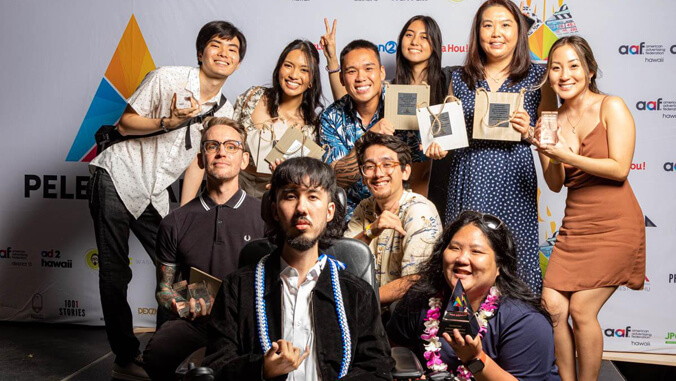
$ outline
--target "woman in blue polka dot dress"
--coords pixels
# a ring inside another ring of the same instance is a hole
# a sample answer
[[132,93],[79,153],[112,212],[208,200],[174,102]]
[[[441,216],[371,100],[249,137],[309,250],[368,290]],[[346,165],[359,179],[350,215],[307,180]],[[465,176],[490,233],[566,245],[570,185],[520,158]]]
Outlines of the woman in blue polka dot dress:
[[[537,182],[531,147],[527,141],[515,142],[471,139],[474,114],[476,87],[483,88],[487,91],[518,93],[522,88],[526,90],[523,108],[512,114],[511,124],[526,139],[537,118],[537,110],[540,103],[541,93],[537,86],[545,72],[544,68],[532,64],[530,60],[525,21],[512,1],[489,0],[480,7],[475,16],[471,33],[468,53],[464,66],[452,73],[453,94],[462,101],[465,121],[470,139],[469,147],[455,151],[449,172],[447,206],[445,222],[453,221],[463,210],[473,210],[492,214],[502,219],[513,234],[517,245],[518,274],[538,296],[541,292],[542,280],[538,255]],[[446,155],[434,144],[427,152],[428,156],[437,159]]]

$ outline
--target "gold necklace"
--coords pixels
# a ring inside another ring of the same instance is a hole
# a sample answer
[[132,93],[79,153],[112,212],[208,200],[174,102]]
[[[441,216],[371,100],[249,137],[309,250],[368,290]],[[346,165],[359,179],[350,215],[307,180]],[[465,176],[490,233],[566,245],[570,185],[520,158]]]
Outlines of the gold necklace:
[[497,84],[501,80],[505,77],[505,74],[497,78],[493,77],[488,71],[486,68],[484,71],[487,76]]
[[576,128],[579,124],[584,115],[584,111],[582,111],[582,112],[577,122],[577,123],[574,124],[570,121],[569,116],[570,111],[569,109],[566,113],[566,119],[568,122],[570,126],[571,124],[573,134],[576,134]]

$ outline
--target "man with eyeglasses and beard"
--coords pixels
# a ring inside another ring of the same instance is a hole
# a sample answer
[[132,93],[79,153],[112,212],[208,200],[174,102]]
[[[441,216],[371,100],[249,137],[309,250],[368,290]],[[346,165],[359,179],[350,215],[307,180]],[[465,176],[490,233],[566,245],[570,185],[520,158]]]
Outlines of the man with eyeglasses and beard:
[[390,380],[393,361],[390,356],[390,348],[380,319],[379,308],[373,288],[363,280],[345,271],[342,263],[321,253],[333,240],[342,237],[345,208],[337,201],[337,187],[334,173],[330,166],[316,159],[302,157],[289,159],[278,166],[272,176],[269,201],[273,221],[267,234],[269,240],[277,245],[277,249],[254,265],[240,269],[226,277],[213,307],[208,336],[207,356],[203,364],[215,370],[217,380],[334,380],[342,377],[367,380],[383,379]]
[[385,306],[403,297],[415,278],[419,265],[428,259],[442,230],[440,218],[434,204],[425,197],[404,188],[404,182],[408,180],[411,172],[411,152],[406,144],[395,136],[367,132],[356,143],[355,150],[363,182],[373,195],[361,201],[355,210],[344,236],[358,239],[369,245],[376,259],[376,277],[380,286],[379,291],[381,304]]
[[[156,297],[160,305],[172,313],[173,319],[164,323],[149,342],[143,354],[145,369],[153,380],[168,380],[174,378],[174,371],[188,355],[207,344],[207,321],[213,300],[184,299],[171,286],[180,279],[189,280],[190,268],[194,267],[217,278],[222,279],[238,267],[240,249],[250,241],[264,236],[264,223],[260,215],[260,200],[248,195],[239,188],[238,174],[249,164],[249,154],[243,150],[247,132],[242,125],[228,118],[207,118],[204,124],[205,131],[202,138],[198,164],[207,174],[207,189],[186,205],[174,211],[162,220],[159,229],[157,245],[157,276],[158,280]],[[184,304],[189,306],[188,316],[179,318],[177,305]]]

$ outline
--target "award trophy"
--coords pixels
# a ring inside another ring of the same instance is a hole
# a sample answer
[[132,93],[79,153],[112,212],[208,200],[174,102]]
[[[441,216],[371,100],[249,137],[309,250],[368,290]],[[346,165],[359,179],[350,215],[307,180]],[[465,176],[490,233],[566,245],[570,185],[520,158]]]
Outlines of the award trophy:
[[464,337],[469,334],[473,337],[475,336],[470,322],[473,315],[472,309],[467,299],[462,282],[458,280],[452,294],[445,311],[440,322],[439,331],[448,333],[451,337],[453,334],[453,329],[458,329],[459,333]]
[[551,112],[541,112],[541,128],[540,143],[542,144],[553,145],[557,143],[557,130],[558,126],[557,124],[558,112],[555,111]]

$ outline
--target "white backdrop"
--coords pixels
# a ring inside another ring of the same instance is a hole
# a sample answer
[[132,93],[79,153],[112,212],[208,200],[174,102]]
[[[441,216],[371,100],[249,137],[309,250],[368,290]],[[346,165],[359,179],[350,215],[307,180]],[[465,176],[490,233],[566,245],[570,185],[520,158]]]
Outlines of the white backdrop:
[[[84,159],[92,143],[91,129],[118,117],[123,100],[147,71],[158,65],[196,65],[194,41],[200,27],[208,21],[225,18],[242,29],[250,45],[240,68],[226,83],[225,95],[232,101],[251,85],[268,84],[278,55],[290,40],[301,37],[317,42],[324,31],[323,17],[338,18],[338,50],[354,38],[365,38],[381,46],[381,54],[388,73],[394,73],[394,43],[405,20],[418,13],[434,16],[444,35],[443,65],[463,63],[471,20],[480,0],[349,0],[151,1],[113,0],[53,2],[1,0],[0,31],[0,80],[4,91],[0,105],[3,138],[0,142],[2,178],[0,185],[0,250],[0,320],[58,322],[97,325],[103,324],[99,298],[95,242],[84,191],[89,169]],[[669,257],[676,244],[674,227],[676,176],[674,171],[676,134],[676,55],[676,26],[673,22],[676,3],[656,0],[636,2],[567,0],[567,5],[578,32],[589,40],[603,72],[600,87],[605,92],[623,97],[632,112],[637,124],[637,144],[630,181],[646,217],[648,255],[645,291],[618,290],[600,313],[606,350],[676,353],[675,315],[676,263]],[[129,289],[129,298],[138,327],[155,325],[154,265],[134,237],[129,248],[134,277]],[[540,239],[543,243],[558,227],[563,214],[565,193],[552,194],[541,179],[540,216]],[[563,1],[527,0],[542,20],[550,18]],[[323,72],[324,94],[331,99],[327,75]],[[136,64],[145,53],[145,64]]]

